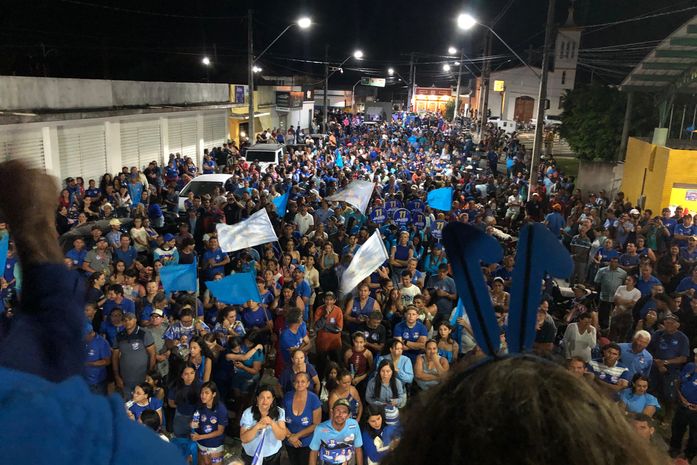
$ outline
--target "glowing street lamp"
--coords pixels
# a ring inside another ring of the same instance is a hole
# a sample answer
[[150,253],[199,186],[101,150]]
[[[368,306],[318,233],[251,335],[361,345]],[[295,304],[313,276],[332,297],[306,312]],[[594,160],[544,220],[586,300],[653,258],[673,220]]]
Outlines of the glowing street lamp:
[[363,52],[360,50],[356,50],[355,52],[354,50],[353,57],[358,60],[359,60],[363,58]]
[[449,64],[448,65],[447,63],[443,65],[443,70],[447,72],[449,72],[451,68]]
[[393,68],[389,68],[388,71],[388,75],[393,76],[394,74],[394,70]]
[[309,28],[312,24],[311,18],[307,17],[303,17],[299,19],[298,18],[297,24],[301,29],[305,29]]
[[211,63],[211,61],[209,57],[205,56],[202,59],[202,64],[206,66],[209,66]]
[[455,47],[451,46],[448,49],[448,55],[454,56],[457,52],[457,49]]

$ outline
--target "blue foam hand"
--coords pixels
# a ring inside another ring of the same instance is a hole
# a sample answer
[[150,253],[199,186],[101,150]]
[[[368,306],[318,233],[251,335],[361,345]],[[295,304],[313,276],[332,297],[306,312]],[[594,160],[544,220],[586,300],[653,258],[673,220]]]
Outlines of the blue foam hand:
[[572,273],[574,264],[568,251],[547,227],[540,223],[533,223],[522,228],[517,249],[515,267],[512,275],[511,298],[508,316],[508,324],[506,335],[509,352],[513,353],[526,351],[530,349],[534,341],[537,310],[540,303],[542,282],[546,273],[559,278],[566,278]]
[[481,261],[488,264],[498,262],[502,259],[503,253],[501,247],[495,239],[474,226],[457,222],[447,224],[443,231],[443,240],[453,271],[453,276],[460,299],[464,306],[470,321],[474,337],[481,349],[488,355],[494,355],[498,352],[500,345],[500,334],[490,295],[481,270]]

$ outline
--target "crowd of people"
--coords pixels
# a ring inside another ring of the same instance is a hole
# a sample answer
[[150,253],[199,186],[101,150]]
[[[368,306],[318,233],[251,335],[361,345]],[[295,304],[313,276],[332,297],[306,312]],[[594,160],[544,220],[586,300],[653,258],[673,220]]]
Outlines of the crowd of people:
[[[506,252],[501,262],[481,264],[500,326],[506,325],[518,230],[526,223],[541,222],[566,246],[575,264],[569,283],[546,279],[537,315],[535,353],[560,359],[571,372],[597,388],[631,416],[638,430],[652,430],[654,418],[672,422],[669,454],[691,460],[697,453],[697,369],[692,354],[697,352],[697,226],[680,206],[657,213],[635,206],[619,192],[611,199],[606,192],[582,193],[549,155],[540,162],[536,184],[528,185],[529,153],[518,139],[489,128],[481,142],[475,143],[465,125],[450,125],[437,113],[368,126],[347,114],[334,119],[325,139],[314,140],[298,132],[264,131],[259,140],[295,142],[279,165],[261,170],[257,161],[245,158],[246,147],[229,143],[205,153],[200,167],[190,158],[172,154],[166,166],[129,167],[98,179],[67,178],[57,204],[56,227],[65,245],[65,265],[81,273],[86,286],[85,377],[93,393],[121,393],[129,417],[150,427],[204,464],[222,464],[225,436],[239,437],[246,465],[259,453],[267,464],[279,463],[282,449],[292,464],[378,463],[400,441],[402,411],[448,378],[455,367],[476,359],[479,351],[466,313],[458,312],[458,294],[441,236],[447,222],[471,223],[499,241]],[[221,251],[215,224],[237,224],[261,209],[267,209],[279,241],[231,253]],[[374,232],[379,230],[390,258],[348,294],[340,292],[341,279],[355,254]],[[261,300],[235,306],[220,302],[204,284],[240,272],[254,272]],[[165,292],[159,275],[163,266],[198,263],[199,292]],[[1,284],[3,319],[11,319],[21,281],[14,247],[11,243]],[[327,198],[357,179],[373,181],[375,189],[367,211]],[[180,210],[178,193],[194,176],[211,173],[232,174],[228,183],[202,194],[191,193]],[[427,201],[427,192],[449,185],[454,191],[450,211],[433,209]],[[277,212],[272,200],[289,191],[287,211]],[[682,438],[691,429],[686,448]]]

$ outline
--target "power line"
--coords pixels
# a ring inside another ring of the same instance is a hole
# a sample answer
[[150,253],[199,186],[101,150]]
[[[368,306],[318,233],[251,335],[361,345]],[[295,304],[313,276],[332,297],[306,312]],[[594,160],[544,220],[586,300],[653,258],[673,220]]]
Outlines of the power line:
[[161,17],[166,17],[182,19],[209,20],[244,20],[246,16],[207,16],[185,15],[138,10],[91,3],[78,0],[58,0],[61,2],[70,4],[90,7],[131,14],[137,14]]
[[[582,26],[585,28],[593,28],[598,27],[611,26],[649,19],[683,12],[697,9],[697,6],[689,7],[677,10],[649,15],[644,15],[636,17],[611,22],[588,25]],[[588,31],[591,32],[596,32],[594,31]]]

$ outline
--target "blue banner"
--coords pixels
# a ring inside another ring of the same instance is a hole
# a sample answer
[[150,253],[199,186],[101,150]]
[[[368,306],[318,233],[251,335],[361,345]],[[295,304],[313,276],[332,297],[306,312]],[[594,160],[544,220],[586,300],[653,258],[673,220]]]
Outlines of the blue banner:
[[411,214],[407,209],[401,208],[394,210],[392,215],[393,221],[399,226],[403,228],[407,227],[411,220]]
[[387,214],[385,209],[383,208],[377,207],[379,208],[374,208],[371,212],[369,216],[372,222],[378,225],[382,225],[387,219]]
[[420,200],[413,200],[409,202],[408,201],[407,208],[413,212],[414,210],[423,211],[424,209],[424,202]]
[[446,187],[434,190],[428,193],[427,198],[427,204],[431,207],[443,211],[450,211],[452,207],[452,199],[453,191],[452,187]]
[[286,213],[290,190],[290,186],[288,186],[285,193],[282,195],[271,200],[275,207],[276,212],[279,217],[283,217]]
[[7,256],[9,245],[9,234],[6,230],[1,232],[0,233],[0,278],[5,274],[5,268],[7,260]]
[[442,240],[442,232],[446,224],[446,220],[436,220],[433,226],[431,233],[434,238],[438,240]]
[[195,292],[197,289],[197,265],[195,261],[191,264],[179,265],[171,265],[162,267],[160,271],[160,278],[166,293],[169,293],[177,291],[184,291]]
[[412,224],[421,230],[425,229],[426,225],[426,218],[424,214],[418,211],[413,211],[411,215],[412,219]]
[[261,299],[254,274],[250,273],[235,273],[227,276],[220,280],[214,281],[206,281],[206,286],[213,296],[220,301],[227,304],[238,305],[244,304],[251,299],[259,303]]

